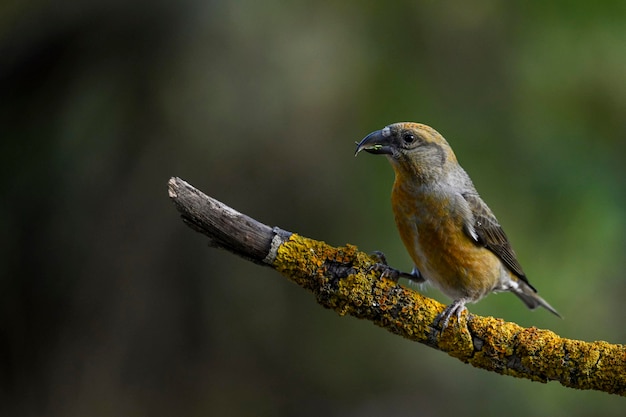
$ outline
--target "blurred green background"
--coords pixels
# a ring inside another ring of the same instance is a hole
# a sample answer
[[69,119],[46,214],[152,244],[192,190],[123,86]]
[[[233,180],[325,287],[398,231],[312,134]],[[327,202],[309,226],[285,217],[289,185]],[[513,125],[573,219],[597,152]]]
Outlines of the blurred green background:
[[[266,223],[338,245],[353,243],[364,251],[383,250],[392,265],[409,270],[411,263],[395,231],[389,201],[393,174],[385,159],[366,155],[353,158],[354,140],[395,121],[421,121],[444,134],[507,232],[533,285],[566,319],[560,320],[543,310],[530,313],[512,294],[491,295],[469,311],[550,329],[567,338],[624,343],[626,199],[626,3],[622,1],[320,2],[185,0],[177,2],[93,1],[5,2],[0,8],[1,255],[0,304],[0,414],[4,416],[369,416],[373,415],[568,416],[623,416],[626,404],[620,397],[505,377],[475,369],[430,348],[404,340],[366,322],[321,309],[310,295],[272,271],[207,246],[207,240],[184,226],[166,194],[167,179],[176,175],[235,208]],[[450,301],[431,288],[426,293],[444,302]]]

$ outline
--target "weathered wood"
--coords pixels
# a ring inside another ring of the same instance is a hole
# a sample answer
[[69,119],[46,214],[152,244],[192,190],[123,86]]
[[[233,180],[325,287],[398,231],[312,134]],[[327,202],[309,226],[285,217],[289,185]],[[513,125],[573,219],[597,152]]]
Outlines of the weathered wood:
[[272,228],[235,210],[215,199],[206,195],[180,178],[172,177],[168,184],[169,196],[175,204],[183,219],[190,227],[208,237],[211,245],[217,247],[225,249],[256,263],[269,265],[273,261],[272,252],[272,242],[276,236],[282,239],[289,237],[290,233],[278,228]]

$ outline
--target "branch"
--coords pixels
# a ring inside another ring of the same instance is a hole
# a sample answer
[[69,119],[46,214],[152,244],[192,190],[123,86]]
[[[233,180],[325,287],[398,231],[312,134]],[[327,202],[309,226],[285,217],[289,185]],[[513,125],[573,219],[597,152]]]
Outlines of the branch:
[[445,306],[414,291],[402,287],[390,280],[380,279],[371,267],[375,261],[352,245],[338,248],[276,228],[272,228],[236,211],[203,193],[179,178],[171,178],[169,182],[169,194],[187,225],[208,237],[212,245],[225,249],[256,263],[272,267],[290,280],[311,291],[322,306],[335,310],[340,315],[348,314],[371,321],[391,332],[442,351],[476,367],[503,374],[542,382],[557,381],[566,387],[595,390],[626,396],[626,346],[610,344],[603,341],[587,342],[562,338],[547,329],[527,328],[495,318],[463,313],[462,326],[452,322],[442,334],[433,324],[436,317]]

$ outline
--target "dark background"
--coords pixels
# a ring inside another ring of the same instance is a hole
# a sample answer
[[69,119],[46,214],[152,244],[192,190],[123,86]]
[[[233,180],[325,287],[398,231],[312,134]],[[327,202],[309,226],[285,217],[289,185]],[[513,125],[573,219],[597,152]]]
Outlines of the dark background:
[[[570,338],[624,343],[626,197],[624,156],[626,152],[626,5],[623,1],[419,2],[153,1],[5,2],[0,8],[0,232],[0,414],[10,416],[346,416],[395,415],[622,416],[625,405],[623,398],[500,376],[467,366],[444,354],[397,337],[366,322],[337,315],[318,306],[312,296],[272,271],[207,246],[207,240],[184,226],[166,194],[167,178],[177,175],[233,207],[264,222],[336,245],[351,243],[366,251],[384,250],[391,264],[407,270],[411,265],[394,227],[389,201],[393,173],[384,158],[353,157],[354,143],[371,131],[400,120],[431,124],[447,138],[481,193],[503,224],[533,285],[566,319],[560,320],[543,310],[530,312],[511,294],[492,295],[469,310],[551,330]],[[431,288],[426,293],[444,302],[449,301]]]

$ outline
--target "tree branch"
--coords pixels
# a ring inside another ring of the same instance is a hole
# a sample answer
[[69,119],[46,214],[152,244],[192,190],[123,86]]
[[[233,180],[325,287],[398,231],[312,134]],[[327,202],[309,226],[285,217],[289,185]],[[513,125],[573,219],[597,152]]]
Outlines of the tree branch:
[[338,248],[276,228],[272,228],[238,212],[201,192],[179,178],[171,178],[169,182],[169,194],[187,225],[207,236],[213,246],[223,248],[256,263],[272,267],[292,281],[312,292],[320,305],[334,310],[341,315],[348,314],[371,321],[391,332],[442,351],[476,367],[503,374],[542,382],[555,381],[572,388],[596,390],[626,396],[626,346],[610,344],[602,341],[587,342],[562,338],[547,329],[527,328],[495,318],[463,313],[461,326],[454,320],[442,334],[433,324],[436,317],[445,306],[414,291],[402,287],[391,280],[381,279],[371,268],[375,260],[352,245]]

